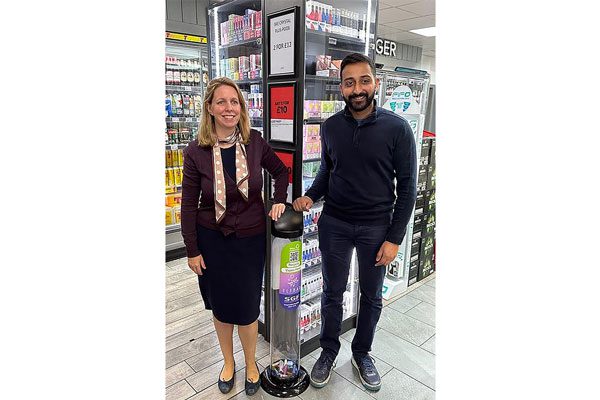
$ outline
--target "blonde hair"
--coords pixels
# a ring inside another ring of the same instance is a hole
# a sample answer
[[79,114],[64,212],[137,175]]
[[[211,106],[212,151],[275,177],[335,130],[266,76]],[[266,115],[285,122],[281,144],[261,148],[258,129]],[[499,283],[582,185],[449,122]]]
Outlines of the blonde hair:
[[240,114],[240,118],[238,122],[238,127],[241,133],[242,140],[240,141],[244,144],[248,144],[250,137],[250,120],[248,115],[247,106],[241,91],[234,81],[225,77],[220,77],[212,80],[208,83],[205,94],[204,99],[202,114],[199,126],[198,141],[199,146],[213,146],[216,142],[216,134],[214,117],[208,111],[208,105],[212,103],[215,91],[219,86],[226,85],[231,87],[236,90],[240,104],[241,109]]

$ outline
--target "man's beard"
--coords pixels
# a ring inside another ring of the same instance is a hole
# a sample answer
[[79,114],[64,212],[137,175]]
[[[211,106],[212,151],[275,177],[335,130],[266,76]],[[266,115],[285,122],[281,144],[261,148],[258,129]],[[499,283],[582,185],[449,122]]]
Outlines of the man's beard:
[[[366,109],[372,105],[375,94],[374,90],[373,93],[369,96],[367,92],[362,92],[361,94],[357,95],[351,95],[347,98],[344,96],[342,96],[347,106],[353,111],[358,112],[362,111]],[[366,101],[360,106],[355,106],[352,101],[354,98],[359,97],[364,95],[366,97]]]

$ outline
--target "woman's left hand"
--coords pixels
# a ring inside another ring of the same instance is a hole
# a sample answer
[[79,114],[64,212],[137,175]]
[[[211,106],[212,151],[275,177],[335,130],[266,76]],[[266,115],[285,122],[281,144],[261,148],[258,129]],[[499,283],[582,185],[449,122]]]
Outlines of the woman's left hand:
[[278,219],[282,214],[285,210],[285,204],[281,203],[276,203],[275,205],[274,203],[268,215],[275,221],[279,220]]

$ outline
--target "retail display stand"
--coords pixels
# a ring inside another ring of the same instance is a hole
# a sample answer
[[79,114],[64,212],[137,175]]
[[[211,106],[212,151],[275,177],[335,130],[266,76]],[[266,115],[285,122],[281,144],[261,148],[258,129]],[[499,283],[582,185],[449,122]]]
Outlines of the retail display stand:
[[277,222],[272,221],[271,228],[272,237],[271,248],[271,267],[270,346],[270,363],[261,374],[261,386],[269,394],[279,397],[290,397],[299,395],[308,388],[310,381],[307,371],[300,364],[300,336],[298,324],[299,314],[301,279],[302,255],[302,213],[295,212],[288,203],[285,211]]
[[421,240],[422,235],[425,231],[421,229],[423,225],[423,216],[424,192],[427,182],[427,167],[421,161],[423,143],[423,130],[428,99],[430,75],[425,71],[399,67],[393,71],[377,70],[377,76],[380,80],[380,87],[377,94],[377,101],[378,105],[394,112],[407,120],[413,132],[416,144],[419,173],[417,184],[417,198],[405,236],[399,248],[397,256],[388,266],[383,287],[383,299],[389,299],[398,295],[405,291],[411,283],[415,283],[420,267],[420,253],[422,244],[432,245],[428,249],[433,249],[432,236],[426,241]]

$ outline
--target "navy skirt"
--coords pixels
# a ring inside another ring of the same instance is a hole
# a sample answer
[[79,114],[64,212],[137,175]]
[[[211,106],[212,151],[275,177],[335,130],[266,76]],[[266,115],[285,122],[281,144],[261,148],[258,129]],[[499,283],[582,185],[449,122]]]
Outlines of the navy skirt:
[[202,276],[198,276],[200,290],[206,309],[212,310],[214,317],[221,322],[239,325],[249,325],[258,319],[263,279],[266,244],[266,233],[243,238],[238,238],[235,233],[225,236],[221,232],[198,226],[198,247],[203,257],[206,266]]

